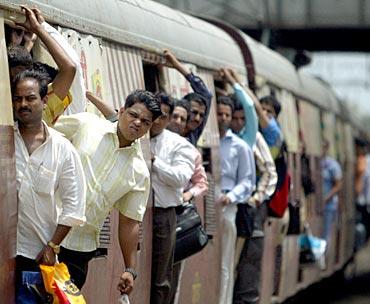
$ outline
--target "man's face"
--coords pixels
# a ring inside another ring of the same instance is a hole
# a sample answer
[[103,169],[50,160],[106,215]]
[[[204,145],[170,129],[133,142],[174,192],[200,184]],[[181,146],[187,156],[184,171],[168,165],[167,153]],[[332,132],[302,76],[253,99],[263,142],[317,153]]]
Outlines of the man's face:
[[240,132],[243,128],[245,125],[245,118],[244,111],[242,110],[238,110],[233,113],[232,118],[231,125],[231,129],[236,133]]
[[161,107],[162,115],[155,120],[150,130],[150,136],[153,137],[154,137],[162,132],[168,125],[170,121],[170,108],[169,106],[165,104],[161,104]]
[[47,101],[47,96],[41,98],[39,91],[39,85],[38,81],[32,78],[27,78],[18,82],[12,97],[13,101],[13,107],[15,115],[18,121],[24,125],[35,124],[41,122],[42,116],[43,108]]
[[230,106],[228,105],[222,104],[218,104],[217,107],[217,114],[218,126],[220,131],[226,131],[230,126],[232,118],[232,110]]
[[142,137],[151,128],[152,124],[152,114],[147,108],[144,103],[136,103],[127,109],[121,108],[119,114],[118,126],[119,130],[124,138],[129,141],[133,141],[137,139]]
[[262,108],[263,110],[269,118],[275,118],[276,120],[276,116],[277,116],[275,111],[272,105],[265,103],[261,103]]
[[199,103],[195,101],[191,101],[190,106],[191,104],[191,113],[189,121],[187,123],[187,127],[189,131],[193,131],[199,127],[202,123],[204,119],[205,115],[206,109],[205,105]]
[[187,122],[188,114],[186,109],[182,107],[178,106],[176,106],[171,116],[170,122],[167,128],[173,132],[177,133],[180,135],[184,135],[185,130]]

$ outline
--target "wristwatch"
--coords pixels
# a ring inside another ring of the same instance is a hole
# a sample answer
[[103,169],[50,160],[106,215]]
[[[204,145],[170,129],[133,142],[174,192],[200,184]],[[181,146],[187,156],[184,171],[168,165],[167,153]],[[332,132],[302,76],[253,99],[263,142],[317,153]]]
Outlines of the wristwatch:
[[55,254],[59,254],[60,252],[60,245],[57,245],[55,244],[51,241],[50,240],[47,244],[48,246],[52,248]]
[[126,272],[130,273],[133,277],[134,281],[135,280],[137,276],[137,272],[132,268],[126,268],[125,267],[124,272]]

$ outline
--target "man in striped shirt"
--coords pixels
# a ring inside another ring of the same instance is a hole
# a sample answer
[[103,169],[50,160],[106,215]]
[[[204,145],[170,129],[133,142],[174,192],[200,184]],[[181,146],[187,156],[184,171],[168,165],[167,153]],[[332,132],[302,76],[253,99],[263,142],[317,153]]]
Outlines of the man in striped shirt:
[[127,97],[125,104],[119,111],[118,123],[113,123],[90,113],[82,113],[60,117],[55,128],[63,133],[75,146],[80,156],[85,172],[87,189],[86,202],[86,225],[73,229],[62,244],[60,260],[66,262],[72,277],[76,285],[81,289],[86,279],[89,259],[91,260],[99,244],[99,233],[105,219],[113,207],[119,211],[119,222],[118,235],[125,266],[118,285],[119,292],[129,294],[132,290],[135,277],[136,256],[139,228],[139,222],[143,220],[150,189],[150,183],[149,172],[144,159],[139,140],[151,127],[154,120],[162,114],[158,99],[152,93],[142,90],[136,90]]
[[[267,215],[267,206],[263,203],[274,193],[277,181],[277,175],[275,165],[268,146],[261,133],[257,132],[256,141],[253,149],[257,171],[257,180],[256,189],[250,198],[247,203],[250,207],[251,215],[254,214],[254,227],[251,238],[238,238],[237,251],[237,255],[240,256],[239,263],[237,260],[237,275],[234,288],[234,303],[257,303],[259,298],[261,266],[263,252],[264,232],[264,221]],[[241,104],[235,102],[235,110],[231,127],[236,134],[243,128],[248,126],[244,118],[244,110]]]

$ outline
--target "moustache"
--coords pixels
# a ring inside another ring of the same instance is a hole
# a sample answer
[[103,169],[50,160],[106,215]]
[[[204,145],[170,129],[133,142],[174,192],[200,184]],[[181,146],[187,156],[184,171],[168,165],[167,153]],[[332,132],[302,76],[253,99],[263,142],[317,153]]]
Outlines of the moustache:
[[28,108],[20,108],[18,111],[18,113],[27,112],[31,112],[29,113],[33,112]]

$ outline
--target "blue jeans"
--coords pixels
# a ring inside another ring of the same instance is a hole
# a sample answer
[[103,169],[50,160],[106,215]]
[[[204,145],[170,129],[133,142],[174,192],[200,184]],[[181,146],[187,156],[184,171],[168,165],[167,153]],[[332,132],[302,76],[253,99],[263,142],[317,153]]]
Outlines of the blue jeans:
[[337,209],[333,208],[325,208],[324,211],[324,226],[323,235],[322,237],[329,243],[332,232],[333,225],[336,221],[337,217]]
[[52,303],[52,297],[45,292],[43,281],[39,266],[34,260],[21,256],[17,256],[16,259],[16,303],[19,304],[29,304],[48,303]]

